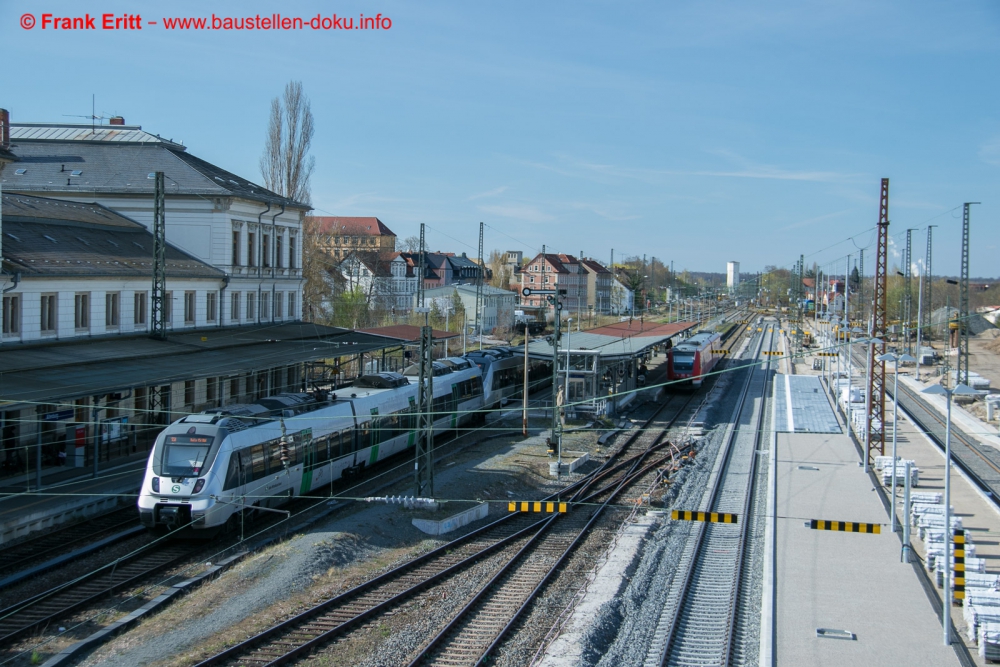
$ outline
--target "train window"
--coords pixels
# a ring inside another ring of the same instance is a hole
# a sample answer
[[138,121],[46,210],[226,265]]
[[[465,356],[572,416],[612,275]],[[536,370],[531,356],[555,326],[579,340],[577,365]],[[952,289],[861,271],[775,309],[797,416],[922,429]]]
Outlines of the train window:
[[371,446],[370,437],[371,433],[370,426],[371,424],[369,420],[358,424],[355,434],[355,444],[356,442],[355,450],[365,448]]
[[358,436],[354,429],[349,428],[343,430],[340,435],[341,439],[341,454],[346,455],[351,453],[357,449],[356,439]]
[[252,473],[252,458],[250,449],[243,449],[238,451],[241,461],[240,480],[240,484],[245,484],[253,480]]
[[333,435],[328,435],[312,441],[316,448],[316,463],[320,464],[324,463],[330,459],[329,446]]
[[229,490],[237,487],[241,485],[240,479],[241,477],[239,452],[233,452],[231,455],[228,469],[223,490]]
[[694,360],[694,354],[680,354],[675,352],[673,359],[673,367],[675,371],[689,371],[693,370]]
[[269,474],[281,471],[283,467],[281,460],[281,453],[279,441],[275,440],[268,443],[267,444],[269,448],[268,455],[268,470]]
[[250,449],[252,460],[252,480],[258,480],[263,478],[267,475],[266,462],[264,456],[264,445],[255,445]]

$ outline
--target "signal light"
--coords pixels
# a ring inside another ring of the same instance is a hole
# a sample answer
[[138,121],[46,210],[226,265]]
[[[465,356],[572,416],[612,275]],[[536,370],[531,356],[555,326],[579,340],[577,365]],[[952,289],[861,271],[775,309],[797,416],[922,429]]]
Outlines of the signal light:
[[205,485],[206,480],[203,478],[197,480],[192,493],[197,494],[201,492]]
[[160,493],[160,477],[153,477],[151,480],[151,486],[154,493]]

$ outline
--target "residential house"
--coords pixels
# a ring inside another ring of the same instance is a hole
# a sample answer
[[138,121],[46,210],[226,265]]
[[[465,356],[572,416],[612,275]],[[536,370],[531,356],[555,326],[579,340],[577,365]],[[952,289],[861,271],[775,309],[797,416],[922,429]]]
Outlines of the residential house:
[[[185,146],[114,118],[110,125],[25,123],[10,123],[10,150],[20,159],[17,168],[5,169],[0,179],[3,190],[51,198],[96,203],[151,229],[154,215],[153,204],[156,171],[165,174],[165,228],[167,241],[180,250],[225,273],[229,280],[224,298],[218,303],[218,316],[225,325],[272,323],[299,319],[303,278],[301,274],[301,223],[309,206],[279,195],[191,154]],[[167,287],[171,290],[171,272],[167,270]]]
[[559,299],[563,306],[563,314],[587,312],[587,271],[579,259],[572,255],[548,253],[540,253],[522,268],[517,291],[522,294],[521,303],[527,307],[548,307],[546,296],[534,294],[523,296],[523,288],[543,290],[565,290],[565,294],[560,294]]
[[358,288],[369,298],[369,306],[383,309],[394,314],[404,314],[409,312],[413,303],[413,298],[417,291],[417,278],[414,272],[416,266],[409,263],[402,253],[390,253],[387,257],[375,253],[353,252],[336,267],[344,279],[348,290]]
[[307,233],[318,236],[320,247],[336,262],[340,262],[353,252],[361,252],[387,254],[395,252],[395,248],[397,236],[378,217],[312,216],[306,216],[305,221]]
[[[500,289],[487,285],[483,285],[481,295],[481,321],[483,333],[491,333],[498,327],[509,329],[513,327],[516,296],[514,292]],[[466,324],[470,331],[474,329],[476,322],[477,289],[475,285],[463,284],[454,285],[425,290],[426,302],[436,301],[443,307],[448,307],[451,298],[457,292],[463,304],[466,318]]]
[[587,310],[601,314],[608,314],[611,310],[611,294],[613,278],[611,271],[595,260],[591,259],[581,259],[581,264],[586,272],[587,286]]
[[[483,271],[477,262],[467,257],[466,253],[459,254],[439,252],[425,252],[424,287],[430,289],[457,284],[475,284]],[[419,262],[420,252],[407,253],[400,253],[408,263],[415,267]]]
[[622,278],[621,276],[616,276],[611,283],[610,293],[611,313],[617,315],[621,315],[633,313],[635,305],[635,293]]

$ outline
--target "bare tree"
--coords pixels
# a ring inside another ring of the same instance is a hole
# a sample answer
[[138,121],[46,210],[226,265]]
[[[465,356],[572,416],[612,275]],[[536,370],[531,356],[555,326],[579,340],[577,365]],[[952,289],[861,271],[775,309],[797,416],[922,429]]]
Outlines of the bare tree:
[[260,161],[260,167],[265,187],[282,196],[304,203],[310,203],[310,180],[315,160],[309,153],[314,132],[313,119],[309,100],[303,91],[301,81],[291,81],[285,85],[283,98],[276,97],[272,100],[265,149]]
[[486,261],[487,267],[492,271],[492,277],[489,283],[494,287],[506,290],[510,289],[511,282],[513,275],[513,269],[511,265],[507,264],[506,257],[506,253],[497,250],[493,250]]
[[420,243],[419,236],[412,235],[400,241],[397,250],[403,252],[415,253],[420,251]]

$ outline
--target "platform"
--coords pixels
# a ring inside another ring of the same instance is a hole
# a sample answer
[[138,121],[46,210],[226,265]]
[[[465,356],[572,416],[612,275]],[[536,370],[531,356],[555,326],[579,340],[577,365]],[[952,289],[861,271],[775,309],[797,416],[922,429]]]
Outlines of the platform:
[[147,462],[144,458],[107,470],[102,470],[99,477],[94,479],[79,469],[66,469],[45,476],[42,492],[26,491],[24,486],[6,484],[0,488],[0,549],[4,544],[33,532],[76,519],[109,511],[120,503],[135,503]]
[[[848,435],[839,433],[772,433],[770,496],[768,506],[768,527],[761,665],[854,665],[875,664],[937,667],[962,664],[953,648],[943,646],[941,624],[915,567],[900,562],[900,539],[888,530],[888,516],[871,479],[858,464],[860,455]],[[811,519],[860,522],[882,524],[880,534],[811,530],[804,525]],[[840,630],[853,634],[854,639],[835,638]],[[786,382],[782,374],[775,377],[776,390]]]
[[842,433],[842,430],[831,405],[827,398],[819,377],[810,375],[786,375],[775,375],[774,389],[775,393],[775,430],[779,432],[804,433]]

